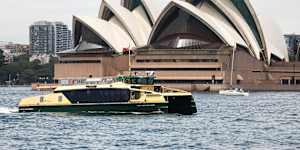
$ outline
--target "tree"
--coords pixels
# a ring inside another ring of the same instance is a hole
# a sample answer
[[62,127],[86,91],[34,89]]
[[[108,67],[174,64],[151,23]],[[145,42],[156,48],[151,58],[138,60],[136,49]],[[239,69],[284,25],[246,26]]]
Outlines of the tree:
[[57,58],[51,56],[50,63],[41,65],[41,61],[37,60],[30,62],[29,59],[29,55],[20,55],[22,56],[15,57],[13,62],[7,65],[0,66],[0,85],[5,84],[9,77],[13,82],[13,84],[17,84],[24,85],[24,84],[28,85],[35,82],[53,82],[54,70],[54,64],[59,61],[58,60]]
[[34,72],[35,71],[31,69],[28,69],[24,70],[20,76],[20,81],[18,81],[22,84],[28,84],[36,82],[36,81],[38,77],[38,75]]
[[0,49],[0,67],[4,64],[5,58],[4,53],[2,49]]

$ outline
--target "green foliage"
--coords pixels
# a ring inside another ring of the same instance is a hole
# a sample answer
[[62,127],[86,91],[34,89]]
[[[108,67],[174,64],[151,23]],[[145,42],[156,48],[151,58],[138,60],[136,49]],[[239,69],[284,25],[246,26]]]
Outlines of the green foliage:
[[5,59],[4,53],[2,49],[0,49],[0,67],[3,66]]
[[54,65],[57,61],[57,59],[53,57],[50,58],[50,62],[47,64],[41,65],[39,60],[36,60],[32,62],[29,62],[30,55],[23,55],[18,57],[14,58],[15,61],[13,63],[6,65],[0,66],[0,84],[6,84],[6,80],[7,81],[11,80],[13,84],[22,85],[28,85],[35,82],[53,82],[54,72]]

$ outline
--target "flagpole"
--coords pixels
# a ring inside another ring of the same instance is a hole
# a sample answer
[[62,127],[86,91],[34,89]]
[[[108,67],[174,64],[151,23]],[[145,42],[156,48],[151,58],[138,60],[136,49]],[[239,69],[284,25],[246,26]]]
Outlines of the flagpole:
[[231,68],[230,81],[230,85],[232,89],[233,83],[233,72],[234,66],[235,52],[237,47],[235,46],[233,49],[232,55]]
[[131,75],[131,53],[130,46],[129,44],[128,53],[129,51],[128,57],[129,55],[129,72]]

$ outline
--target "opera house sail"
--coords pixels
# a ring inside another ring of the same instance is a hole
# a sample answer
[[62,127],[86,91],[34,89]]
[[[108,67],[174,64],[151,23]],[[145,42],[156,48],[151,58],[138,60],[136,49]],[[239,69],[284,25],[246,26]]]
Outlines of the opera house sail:
[[[156,82],[163,84],[170,84],[175,87],[179,87],[189,90],[216,90],[224,88],[229,84],[230,68],[234,69],[234,84],[250,89],[266,89],[270,86],[280,88],[285,84],[299,83],[296,73],[291,71],[286,45],[280,29],[270,18],[257,14],[254,6],[250,0],[128,0],[102,0],[98,17],[74,16],[73,21],[74,49],[59,53],[60,63],[55,66],[55,78],[63,83],[74,83],[83,81],[88,77],[99,77],[112,76],[120,74],[128,74],[129,66],[134,72],[155,71],[157,77]],[[124,52],[127,48],[134,51],[131,60]],[[285,66],[283,70],[277,71],[280,65]],[[230,65],[234,53],[235,63]]]

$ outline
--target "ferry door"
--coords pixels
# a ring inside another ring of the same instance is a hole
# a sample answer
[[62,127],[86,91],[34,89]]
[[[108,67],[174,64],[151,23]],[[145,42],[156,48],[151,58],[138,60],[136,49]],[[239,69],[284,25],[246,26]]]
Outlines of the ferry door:
[[141,97],[141,92],[139,91],[131,91],[130,98],[132,100],[139,100]]

